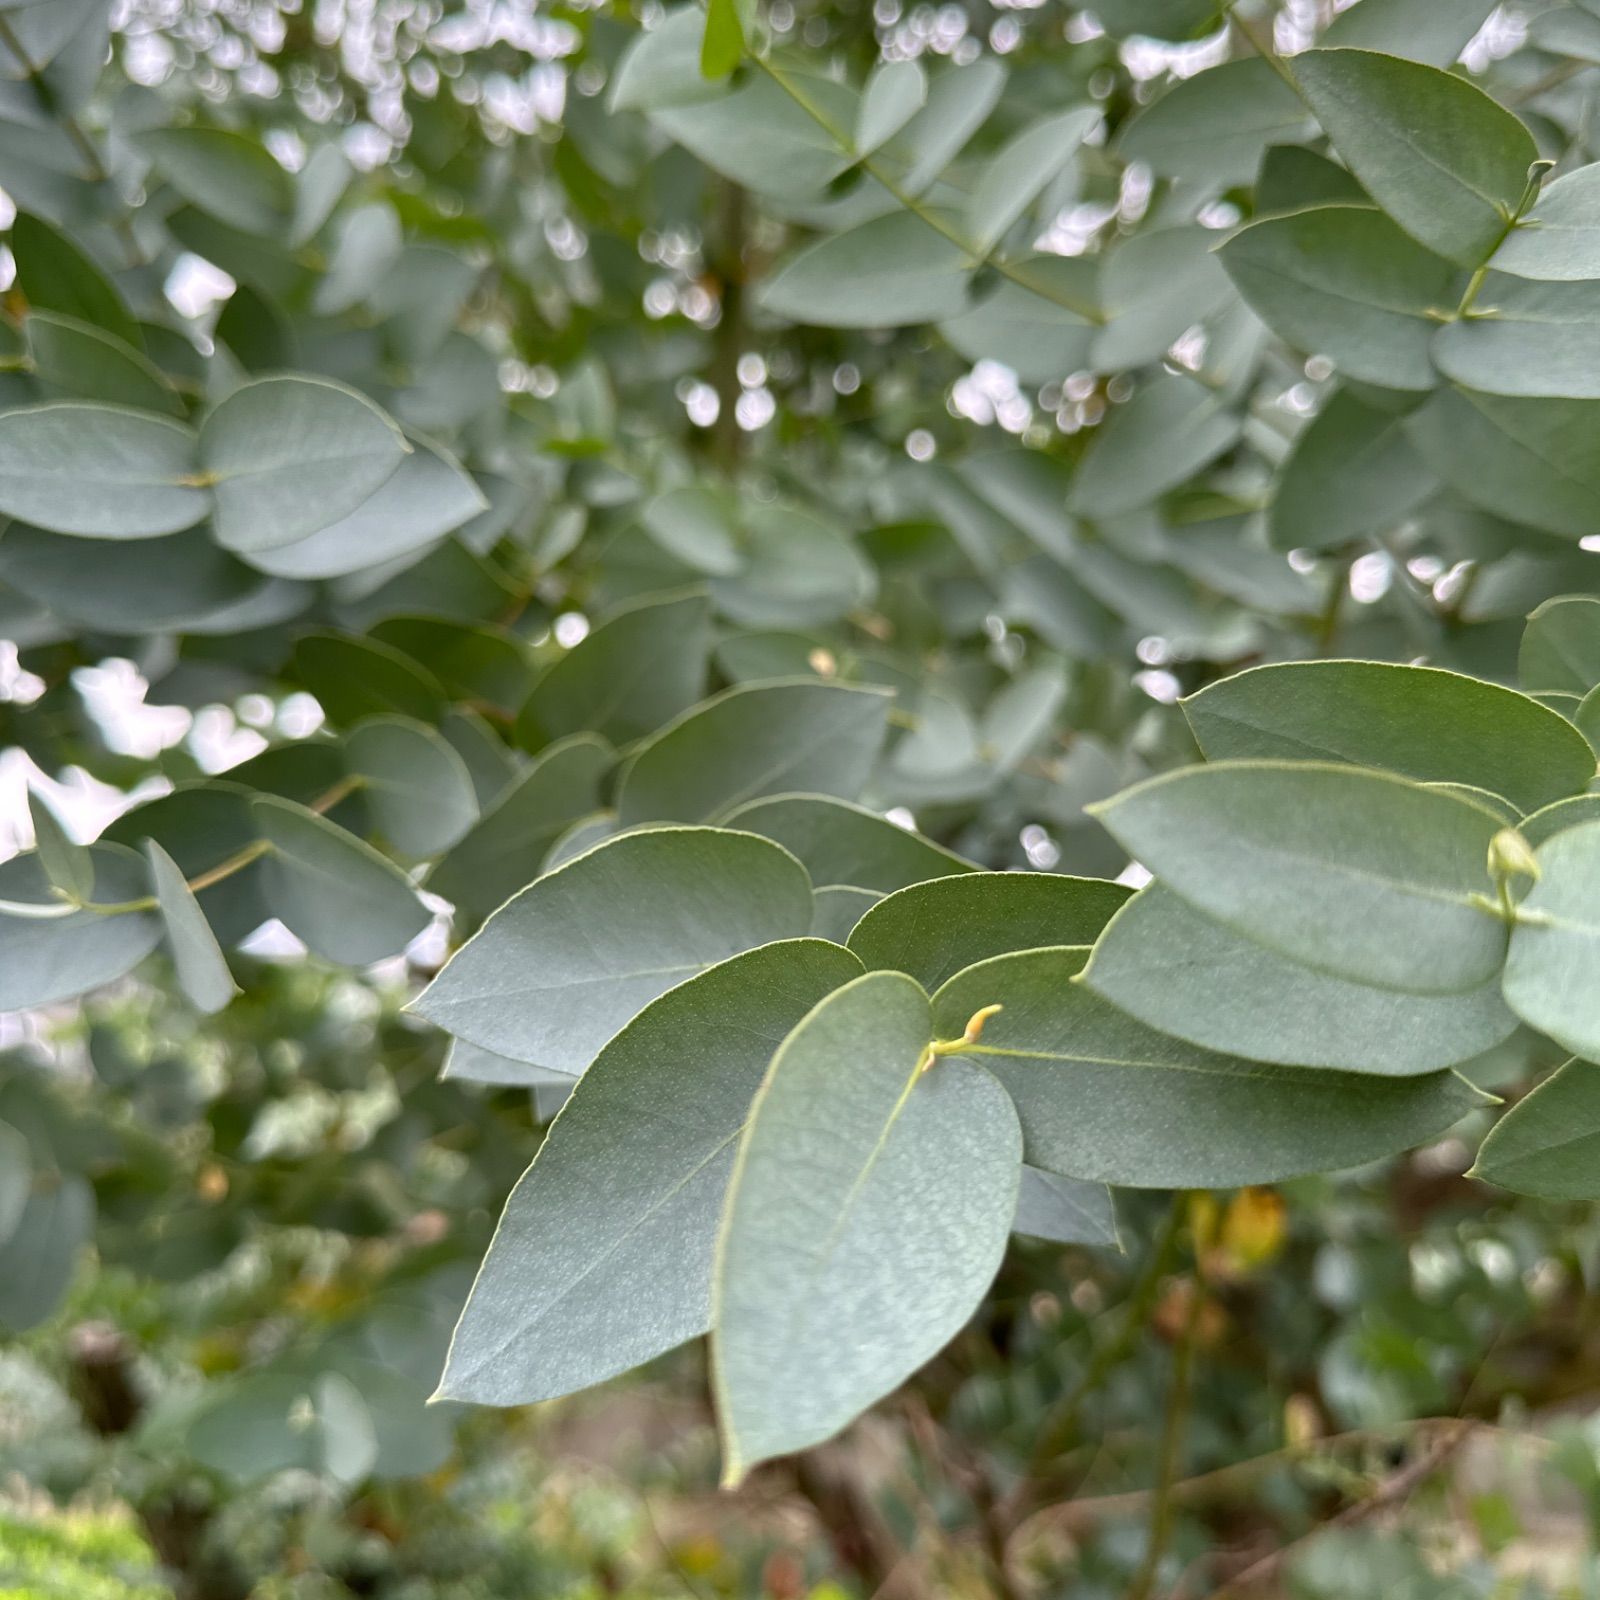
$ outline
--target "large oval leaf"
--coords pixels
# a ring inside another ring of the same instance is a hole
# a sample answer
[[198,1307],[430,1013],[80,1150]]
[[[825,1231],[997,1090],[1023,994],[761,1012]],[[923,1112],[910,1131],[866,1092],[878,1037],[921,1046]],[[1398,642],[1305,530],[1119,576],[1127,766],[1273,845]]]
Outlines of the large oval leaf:
[[870,970],[886,969],[908,973],[931,992],[959,970],[995,955],[1047,945],[1091,945],[1132,891],[1113,881],[1047,873],[987,872],[925,882],[892,894],[865,914],[849,936],[849,946]]
[[1000,1263],[1016,1207],[1022,1143],[1013,1106],[992,1076],[962,1059],[928,1062],[931,1019],[927,995],[904,975],[874,972],[829,995],[783,1042],[759,1091],[739,1150],[716,1257],[713,1297],[713,1382],[724,1449],[724,1483],[737,1484],[754,1464],[826,1440],[933,1356],[972,1314]]
[[1182,702],[1191,727],[1208,759],[1329,759],[1390,771],[1422,781],[1470,785],[1506,797],[1521,810],[1530,811],[1583,790],[1595,773],[1595,756],[1573,725],[1548,707],[1499,685],[1440,669],[1353,661],[1322,661],[1263,666],[1226,677]]
[[697,822],[720,816],[751,799],[798,790],[853,800],[862,790],[883,741],[892,695],[885,690],[806,680],[735,687],[688,711],[641,747],[624,771],[616,804],[623,825],[659,820]]
[[1233,762],[1191,768],[1152,779],[1091,810],[1133,857],[1196,908],[1289,958],[1354,981],[1427,993],[1451,993],[1477,988],[1499,968],[1506,950],[1506,925],[1473,898],[1490,894],[1487,848],[1503,821],[1493,813],[1452,794],[1375,772],[1309,763]]
[[1459,1063],[1497,1045],[1513,1033],[1518,1021],[1502,1001],[1497,974],[1475,989],[1448,995],[1423,995],[1353,983],[1301,965],[1207,917],[1158,884],[1150,885],[1119,911],[1096,944],[1082,981],[1093,991],[1150,1027],[1213,1050],[1266,1062],[1397,1076],[1433,1071]]
[[708,828],[663,828],[609,839],[529,885],[505,904],[456,954],[413,1007],[435,1025],[498,1054],[575,1073],[583,1071],[603,1044],[648,1002],[696,973],[748,948],[808,933],[812,913],[810,881],[799,861],[773,842],[743,833]]
[[1150,1029],[1073,981],[1088,953],[1082,949],[1042,949],[998,957],[967,968],[934,996],[934,1028],[943,1035],[958,1034],[978,1009],[999,1004],[970,1053],[1000,1079],[1018,1107],[1029,1163],[1074,1177],[1136,1188],[1232,1187],[1356,1165],[1432,1139],[1480,1101],[1475,1091],[1450,1072],[1386,1078],[1249,1062],[1205,1050]]
[[453,1340],[440,1395],[487,1404],[516,1405],[569,1393],[631,1368],[709,1328],[713,1248],[737,1140],[768,1064],[785,1037],[825,995],[861,974],[860,964],[848,953],[820,940],[781,941],[732,957],[649,1003],[598,1055],[509,1200]]

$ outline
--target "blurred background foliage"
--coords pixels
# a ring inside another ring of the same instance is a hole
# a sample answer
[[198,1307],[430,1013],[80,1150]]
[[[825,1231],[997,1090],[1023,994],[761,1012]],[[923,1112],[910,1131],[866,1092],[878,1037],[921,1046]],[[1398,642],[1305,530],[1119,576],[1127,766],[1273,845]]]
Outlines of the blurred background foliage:
[[[203,1024],[159,981],[129,980],[74,1011],[6,1022],[0,1117],[51,1158],[41,1218],[1,1255],[0,1561],[3,1600],[285,1600],[919,1594],[1117,1597],[1137,1581],[1178,1346],[1189,1348],[1191,1425],[1174,1532],[1199,1597],[1218,1549],[1260,1590],[1307,1599],[1600,1596],[1600,1430],[1592,1416],[1600,1348],[1594,1211],[1504,1196],[1464,1179],[1469,1147],[1452,1139],[1385,1167],[1170,1211],[1155,1196],[1120,1199],[1127,1254],[1028,1243],[1012,1253],[983,1317],[900,1397],[828,1450],[720,1497],[697,1349],[596,1394],[528,1411],[471,1414],[425,1403],[475,1262],[553,1107],[547,1092],[439,1080],[441,1040],[402,1015],[396,974],[341,975],[260,954],[237,963],[243,998]],[[1116,873],[1123,860],[1083,822],[1082,806],[1188,751],[1171,699],[1237,663],[1326,648],[1509,676],[1525,612],[1548,594],[1591,587],[1591,553],[1440,500],[1383,548],[1274,551],[1258,527],[1262,490],[1329,375],[1226,328],[1210,353],[1260,379],[1243,423],[1246,452],[1217,479],[1177,485],[1162,514],[1070,550],[1074,585],[1034,545],[1055,472],[1077,461],[1122,379],[1034,382],[926,329],[839,331],[750,320],[740,296],[785,248],[789,228],[605,95],[644,9],[421,0],[121,0],[108,21],[113,62],[82,114],[111,147],[180,118],[251,132],[292,169],[334,137],[356,170],[345,216],[380,201],[405,230],[405,252],[335,290],[337,254],[307,261],[177,204],[159,219],[177,241],[144,255],[143,216],[109,217],[95,174],[70,169],[69,211],[136,283],[252,366],[284,355],[359,376],[409,426],[451,438],[497,503],[481,527],[378,583],[278,592],[259,623],[139,642],[95,613],[62,618],[49,572],[3,559],[0,739],[90,802],[211,773],[264,738],[300,734],[338,685],[281,649],[290,616],[358,630],[416,609],[497,624],[552,661],[586,618],[705,570],[639,508],[692,476],[738,479],[758,501],[826,499],[825,560],[723,584],[722,679],[806,669],[906,686],[924,723],[901,743],[894,782],[925,830],[986,863]],[[773,3],[768,20],[782,39],[864,71],[884,50],[957,62],[1004,55],[1021,108],[1091,97],[1121,123],[1168,75],[1219,58],[1213,6],[1157,0],[1078,6]],[[1551,142],[1594,156],[1591,59],[1511,6],[1495,12],[1471,54]],[[1106,156],[1060,208],[1083,247],[1176,216],[1166,188]],[[61,182],[60,151],[0,99],[5,192],[26,208]],[[1130,325],[1153,362],[1194,321],[1197,267],[1174,308],[1157,297]],[[89,70],[100,61],[94,5],[50,0],[82,30]],[[998,787],[951,760],[979,727]],[[163,345],[168,374],[193,399],[206,368]],[[1306,2],[1278,19],[1310,36],[1328,8]],[[1237,217],[1246,185],[1208,201]]]

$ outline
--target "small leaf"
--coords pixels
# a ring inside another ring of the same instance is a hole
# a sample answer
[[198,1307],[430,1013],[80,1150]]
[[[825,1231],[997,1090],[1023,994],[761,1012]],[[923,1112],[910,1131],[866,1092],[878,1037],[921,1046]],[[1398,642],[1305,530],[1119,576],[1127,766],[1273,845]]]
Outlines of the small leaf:
[[1497,1045],[1514,1033],[1518,1021],[1503,1003],[1497,974],[1478,988],[1450,995],[1423,995],[1353,983],[1290,960],[1203,915],[1158,884],[1150,885],[1119,911],[1098,940],[1082,981],[1094,992],[1150,1027],[1215,1051],[1259,1061],[1390,1076],[1413,1075],[1456,1065]]
[[1278,475],[1270,525],[1271,543],[1280,550],[1332,548],[1356,539],[1383,535],[1401,523],[1439,488],[1408,439],[1397,416],[1368,405],[1347,389],[1340,389],[1295,439],[1293,449]]
[[0,1327],[19,1334],[45,1321],[61,1303],[76,1273],[82,1251],[92,1238],[95,1212],[94,1190],[82,1176],[67,1172],[54,1185],[36,1184],[9,1239],[0,1246]]
[[226,130],[194,127],[177,127],[145,131],[135,136],[136,147],[153,162],[163,178],[184,198],[219,220],[245,233],[271,237],[283,231],[292,208],[292,181],[263,145],[242,134]]
[[1412,242],[1388,217],[1368,206],[1324,206],[1258,221],[1240,230],[1220,248],[1221,260],[1246,301],[1281,338],[1305,353],[1326,355],[1345,376],[1395,389],[1427,390],[1437,382],[1430,354],[1440,320],[1459,300],[1459,270],[1453,263]]
[[218,542],[237,551],[266,550],[300,541],[355,511],[394,474],[411,448],[394,422],[365,397],[331,380],[299,376],[272,376],[247,383],[234,390],[206,419],[200,437],[200,463],[214,488],[214,521]]
[[112,539],[147,538],[188,528],[208,514],[210,497],[196,485],[196,440],[192,431],[176,421],[124,408],[71,402],[58,402],[0,413],[0,511],[54,532]]
[[1529,845],[1535,849],[1557,833],[1589,821],[1600,820],[1600,794],[1588,793],[1557,802],[1525,817],[1517,823],[1518,831]]
[[367,300],[399,256],[404,241],[400,223],[393,206],[381,201],[363,205],[345,214],[338,225],[333,251],[327,270],[313,297],[313,310],[324,315],[335,315]]
[[86,322],[55,313],[32,310],[24,323],[36,381],[50,398],[80,399],[183,417],[182,402],[158,369],[138,350],[112,334]]
[[1046,945],[1091,945],[1133,891],[1107,880],[1046,873],[984,872],[918,884],[891,895],[865,915],[849,937],[849,946],[870,970],[897,970],[909,974],[931,992],[958,971],[990,957]]
[[[969,276],[975,263],[964,250],[917,215],[899,209],[812,244],[787,261],[774,276],[763,282],[758,301],[766,313],[793,322],[839,328],[891,328],[955,317],[965,309]],[[941,213],[947,230],[959,233],[958,219]]]
[[482,919],[539,875],[554,844],[574,822],[595,811],[601,802],[601,785],[615,765],[615,752],[602,738],[580,734],[548,747],[532,766],[496,797],[464,837],[436,864],[426,880],[428,889],[453,903],[460,914]]
[[1373,771],[1312,763],[1228,762],[1184,769],[1143,783],[1090,810],[1128,852],[1189,904],[1288,958],[1349,980],[1435,995],[1477,988],[1499,968],[1506,949],[1506,926],[1476,900],[1491,888],[1486,865],[1489,843],[1502,825],[1500,817],[1461,798]]
[[883,742],[892,695],[880,689],[842,685],[812,679],[735,687],[689,710],[641,746],[623,772],[616,802],[623,826],[649,821],[699,822],[715,818],[748,801],[773,794],[802,791],[851,800],[861,792]]
[[1505,1001],[1517,1015],[1573,1053],[1590,1059],[1600,1054],[1600,888],[1600,823],[1589,821],[1549,836],[1536,852],[1540,876],[1518,906],[1503,975]]
[[1325,46],[1369,50],[1424,63],[1440,69],[1450,67],[1461,55],[1495,7],[1495,0],[1364,0],[1335,16],[1320,39]]
[[1213,187],[1249,183],[1269,146],[1300,142],[1312,127],[1304,103],[1263,58],[1253,57],[1224,63],[1178,81],[1165,94],[1132,118],[1117,138],[1117,148],[1126,160],[1146,162],[1157,176]]
[[315,953],[334,963],[362,966],[398,954],[431,920],[406,876],[364,841],[304,806],[271,796],[258,796],[251,807],[269,850],[263,862],[263,889],[272,912]]
[[848,885],[885,894],[926,880],[976,870],[971,863],[914,832],[900,827],[881,815],[851,803],[819,795],[794,794],[756,800],[729,812],[725,825],[765,836],[784,846],[805,865],[815,885]]
[[[787,1035],[825,995],[860,975],[860,964],[842,950],[815,940],[790,940],[753,949],[711,968],[650,1003],[603,1048],[510,1198],[453,1340],[440,1394],[482,1404],[517,1405],[570,1393],[633,1367],[709,1329],[713,1248],[735,1147],[769,1060]],[[628,1138],[629,1127],[649,1130],[649,1138]]]
[[938,1352],[972,1314],[1000,1264],[1016,1207],[1022,1147],[1015,1112],[994,1078],[962,1058],[927,1062],[931,1022],[928,998],[914,982],[900,974],[874,972],[832,993],[795,1028],[774,1056],[740,1144],[716,1255],[713,1298],[712,1370],[727,1485],[737,1484],[755,1464],[827,1440]]
[[95,883],[94,859],[89,850],[70,836],[48,802],[38,790],[29,789],[28,804],[39,862],[49,883],[73,901],[84,902],[92,899]]
[[665,828],[614,837],[540,878],[508,900],[454,956],[413,1007],[435,1025],[497,1054],[575,1073],[582,1073],[604,1043],[649,1001],[710,966],[755,946],[807,934],[812,914],[810,882],[802,866],[781,847],[752,835],[705,828]]
[[841,884],[826,884],[815,889],[813,918],[810,931],[814,936],[842,945],[846,944],[849,935],[866,911],[884,898],[882,892]]
[[1600,683],[1600,599],[1583,596],[1564,596],[1545,601],[1531,613],[1524,631],[1518,659],[1518,678],[1525,692],[1564,692],[1583,696]]
[[1115,407],[1095,432],[1080,463],[1069,498],[1069,508],[1088,518],[1112,517],[1148,504],[1189,478],[1236,442],[1241,425],[1220,399],[1190,379],[1168,375],[1143,384],[1130,402]]
[[4,1248],[14,1235],[33,1191],[34,1174],[29,1141],[23,1133],[8,1123],[0,1122],[0,1249]]
[[1101,121],[1100,109],[1088,105],[1038,119],[1012,137],[979,171],[966,214],[966,232],[981,254],[994,246],[1074,158],[1086,137]]
[[399,715],[429,724],[442,719],[448,704],[442,687],[421,665],[394,647],[369,638],[358,638],[326,630],[303,635],[294,646],[293,665],[303,685],[316,699],[335,726],[348,726],[374,716]]
[[[162,933],[160,920],[147,910],[112,915],[82,910],[61,917],[62,903],[51,886],[36,852],[0,863],[0,901],[43,908],[48,916],[25,916],[0,909],[0,1012],[29,1009],[76,997],[122,977],[156,947]],[[114,843],[90,846],[98,905],[145,900],[150,890],[144,862],[132,851]]]
[[881,61],[874,67],[863,92],[854,137],[855,149],[860,156],[869,156],[901,130],[925,103],[928,90],[926,73],[917,59]]
[[1539,152],[1530,133],[1515,116],[1462,77],[1435,68],[1362,49],[1318,49],[1295,56],[1292,70],[1305,98],[1343,160],[1385,212],[1419,243],[1464,267],[1474,268],[1486,261],[1505,236],[1520,205]]
[[1567,1062],[1508,1111],[1490,1131],[1481,1147],[1471,1175],[1511,1191],[1553,1200],[1591,1200],[1600,1198],[1600,1067],[1585,1059]]
[[995,958],[970,967],[945,984],[934,997],[934,1029],[946,1035],[984,1006],[1000,1005],[969,1054],[998,1077],[1018,1107],[1028,1163],[1075,1178],[1139,1188],[1227,1188],[1354,1166],[1434,1138],[1479,1102],[1476,1092],[1449,1071],[1394,1079],[1252,1063],[1198,1048],[1147,1028],[1072,981],[1089,952],[1081,949],[1038,949]]
[[1440,373],[1466,387],[1489,394],[1600,399],[1600,383],[1594,370],[1600,359],[1600,282],[1533,282],[1494,271],[1486,277],[1469,316],[1438,328],[1432,340],[1432,358]]
[[643,600],[617,610],[545,671],[535,684],[518,717],[518,738],[529,748],[589,729],[621,744],[651,733],[698,702],[704,691],[710,642],[710,612],[705,595],[693,592]]
[[238,990],[218,941],[183,874],[170,855],[153,839],[146,839],[145,849],[180,987],[197,1009],[209,1015],[224,1009]]
[[362,791],[377,830],[399,855],[416,858],[434,856],[452,846],[477,819],[478,810],[470,776],[462,759],[433,729],[405,717],[372,717],[352,727],[344,745],[351,771],[362,779]]
[[1526,812],[1582,790],[1594,775],[1595,755],[1569,722],[1543,705],[1500,685],[1439,669],[1366,662],[1318,661],[1256,667],[1223,679],[1182,702],[1188,722],[1208,760],[1335,760],[1388,771],[1425,782],[1465,784],[1502,795]]
[[1086,1182],[1025,1165],[1022,1169],[1017,1208],[1012,1225],[1012,1232],[1056,1243],[1122,1249],[1112,1196],[1106,1185]]
[[1530,211],[1513,227],[1490,260],[1497,271],[1530,279],[1552,281],[1576,281],[1600,278],[1600,164],[1590,164],[1571,171],[1545,186]]
[[1452,386],[1441,388],[1404,422],[1410,441],[1436,475],[1470,503],[1515,522],[1582,539],[1600,525],[1600,401],[1488,395]]
[[259,547],[248,527],[239,553],[255,568],[274,575],[300,579],[318,579],[357,573],[412,555],[464,526],[488,504],[479,488],[454,457],[436,445],[418,439],[387,480],[352,511],[292,543]]
[[721,79],[732,73],[742,60],[745,49],[745,40],[737,0],[707,0],[706,19],[700,57],[701,74],[708,79]]
[[92,325],[138,349],[142,343],[138,327],[115,285],[72,239],[39,217],[19,211],[12,225],[9,242],[16,262],[17,284],[32,311],[57,313]]

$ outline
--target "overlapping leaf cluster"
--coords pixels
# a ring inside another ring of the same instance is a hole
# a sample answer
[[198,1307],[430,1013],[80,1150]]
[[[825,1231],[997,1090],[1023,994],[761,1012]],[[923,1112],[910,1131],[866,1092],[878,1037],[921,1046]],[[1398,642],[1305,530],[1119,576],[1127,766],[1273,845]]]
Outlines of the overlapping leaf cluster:
[[[0,429],[0,604],[38,697],[7,708],[19,742],[53,767],[76,757],[133,781],[87,738],[72,672],[112,654],[134,659],[159,703],[193,707],[306,691],[325,721],[217,774],[169,754],[162,787],[85,846],[38,800],[34,850],[0,866],[0,1007],[64,1002],[131,972],[163,942],[185,994],[215,1012],[235,990],[227,953],[275,918],[318,957],[358,967],[401,954],[446,909],[456,951],[414,1008],[454,1037],[449,1075],[573,1094],[509,1206],[450,1355],[445,1392],[500,1404],[571,1391],[708,1330],[730,1473],[826,1437],[935,1353],[981,1300],[1013,1229],[1099,1243],[1115,1236],[1106,1187],[1221,1188],[1362,1163],[1433,1138],[1483,1102],[1468,1080],[1486,1057],[1595,1054],[1597,627],[1584,541],[1599,530],[1600,207],[1580,84],[1590,57],[1535,36],[1486,89],[1452,66],[1491,10],[1477,1],[1360,0],[1299,54],[1275,51],[1270,17],[1247,13],[1217,35],[1219,61],[1131,107],[1104,37],[931,71],[913,51],[810,57],[738,7],[681,8],[642,32],[592,17],[574,46],[608,80],[605,115],[575,91],[562,141],[466,156],[461,116],[418,97],[404,163],[361,174],[313,122],[286,145],[148,91],[98,96],[94,27],[61,33],[53,4],[3,11],[14,155],[0,155],[16,273]],[[1482,1173],[1539,1193],[1589,1194],[1590,1065],[1578,1059],[1513,1111],[1484,1146]],[[1218,21],[1211,5],[1107,7],[1114,30],[1182,35]],[[206,263],[233,287],[213,316],[184,318],[182,289]],[[19,1161],[0,1199],[8,1234],[46,1191]],[[1006,425],[1022,445],[983,450],[957,418]],[[1332,649],[1433,664],[1286,661]],[[1131,858],[1155,877],[1137,896],[1108,878]],[[636,306],[664,286],[675,308],[647,327]],[[582,272],[574,215],[596,234]]]

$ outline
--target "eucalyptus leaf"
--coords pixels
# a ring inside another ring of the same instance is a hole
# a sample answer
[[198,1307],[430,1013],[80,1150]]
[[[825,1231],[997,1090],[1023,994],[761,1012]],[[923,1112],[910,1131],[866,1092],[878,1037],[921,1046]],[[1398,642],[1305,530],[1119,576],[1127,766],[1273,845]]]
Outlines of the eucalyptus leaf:
[[861,792],[883,741],[891,696],[879,689],[821,682],[813,679],[735,687],[689,710],[640,747],[624,769],[616,802],[623,826],[646,821],[703,821],[722,816],[751,800],[774,794],[802,791],[851,800]]
[[1252,1063],[1199,1048],[1148,1028],[1074,982],[1088,951],[1068,948],[1030,950],[981,962],[952,977],[934,996],[934,1028],[948,1037],[983,1007],[999,1006],[968,1055],[997,1076],[1018,1107],[1028,1163],[1074,1178],[1140,1188],[1222,1188],[1279,1181],[1295,1174],[1357,1165],[1434,1138],[1479,1102],[1475,1090],[1449,1072],[1390,1078]]
[[900,890],[869,911],[851,933],[848,945],[869,970],[899,970],[915,978],[931,992],[961,969],[991,957],[1046,945],[1091,945],[1132,892],[1118,882],[1048,873],[992,872],[936,879]]
[[1419,243],[1463,267],[1474,268],[1487,261],[1505,237],[1522,202],[1539,150],[1522,122],[1466,79],[1430,66],[1365,49],[1317,49],[1296,56],[1292,71],[1301,91],[1341,157],[1382,209]]
[[783,848],[750,834],[706,828],[664,828],[610,838],[516,892],[454,956],[413,1006],[420,1015],[458,1037],[501,1055],[575,1073],[582,1072],[609,1038],[652,999],[710,966],[757,945],[806,935],[811,921],[811,885],[803,867]]
[[1530,698],[1495,684],[1434,668],[1404,667],[1384,663],[1323,661],[1270,665],[1235,674],[1184,700],[1183,709],[1199,745],[1210,760],[1259,759],[1337,760],[1421,780],[1469,785],[1503,795],[1525,812],[1581,791],[1594,775],[1594,753],[1566,719]]
[[1600,822],[1588,821],[1550,835],[1535,851],[1540,875],[1518,905],[1503,974],[1505,1001],[1519,1017],[1575,1054],[1591,1059],[1600,1054],[1600,914]]
[[1524,690],[1531,692],[1567,692],[1581,696],[1600,683],[1600,599],[1583,596],[1563,596],[1543,602],[1530,615],[1522,637],[1518,660],[1518,677]]
[[723,1482],[736,1485],[759,1462],[808,1447],[831,1437],[935,1354],[971,1316],[1000,1263],[1017,1203],[1022,1142],[1013,1106],[990,1074],[961,1058],[928,1062],[931,1021],[928,997],[900,973],[871,973],[833,992],[798,1025],[778,1049],[753,1105],[729,1186],[713,1279],[712,1378],[724,1451]]
[[196,1008],[208,1015],[224,1009],[238,989],[214,933],[180,868],[158,842],[148,838],[145,846],[156,896],[181,988]]
[[1376,771],[1312,763],[1236,761],[1186,769],[1144,782],[1106,803],[1089,808],[1125,849],[1193,907],[1290,959],[1347,980],[1427,994],[1454,994],[1477,988],[1498,970],[1506,952],[1506,926],[1474,897],[1489,894],[1488,849],[1503,824],[1497,815],[1461,798]]
[[886,894],[926,880],[975,870],[973,864],[927,839],[859,805],[821,795],[795,794],[758,799],[728,812],[725,825],[765,836],[784,846],[802,862],[816,885],[849,885]]
[[402,856],[417,858],[435,856],[455,843],[477,819],[478,808],[469,773],[457,752],[434,730],[407,717],[377,717],[356,724],[346,737],[345,748],[350,770],[362,780],[362,792],[378,833]]
[[251,805],[267,850],[263,862],[263,893],[272,912],[317,955],[342,965],[361,966],[399,954],[410,940],[427,927],[430,918],[405,875],[367,843],[309,808],[272,796],[258,796]]
[[1571,1060],[1519,1101],[1498,1121],[1484,1141],[1471,1175],[1509,1190],[1553,1200],[1592,1200],[1600,1196],[1600,1067],[1587,1060]]
[[1514,1032],[1518,1021],[1501,999],[1498,975],[1461,994],[1418,994],[1350,982],[1292,961],[1193,909],[1160,884],[1147,886],[1115,915],[1098,941],[1081,980],[1099,996],[1156,1030],[1216,1051],[1258,1061],[1389,1076],[1414,1075],[1453,1066],[1495,1047]]
[[[735,1146],[769,1061],[790,1030],[826,995],[861,974],[860,964],[844,951],[818,940],[791,940],[755,948],[710,968],[647,1005],[601,1050],[510,1199],[456,1332],[440,1388],[442,1396],[512,1406],[569,1393],[626,1370],[709,1329],[713,1248]],[[643,1122],[653,1131],[645,1142],[628,1137],[629,1127]]]
[[1026,1165],[1022,1169],[1017,1208],[1012,1227],[1015,1233],[1060,1244],[1073,1244],[1122,1249],[1112,1196],[1106,1185],[1085,1182]]

